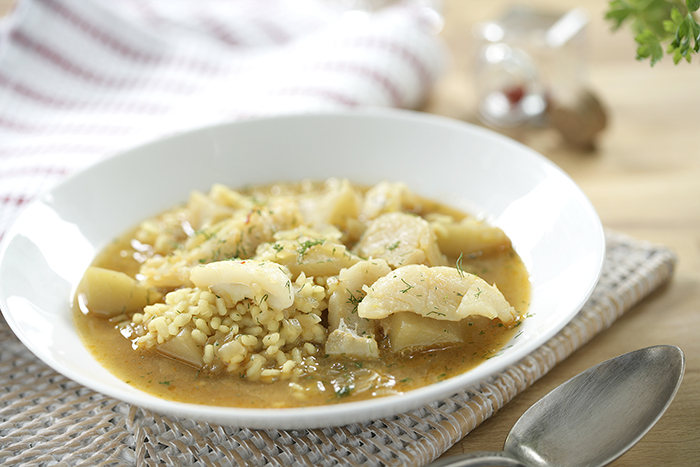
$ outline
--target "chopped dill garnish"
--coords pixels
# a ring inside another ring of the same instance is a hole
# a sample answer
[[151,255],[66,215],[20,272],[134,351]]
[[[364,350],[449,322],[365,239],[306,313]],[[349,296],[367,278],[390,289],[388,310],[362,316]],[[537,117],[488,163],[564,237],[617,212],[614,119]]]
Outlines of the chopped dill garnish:
[[405,281],[402,277],[401,280],[407,287],[407,288],[400,291],[402,293],[406,293],[411,289],[415,287]]
[[209,232],[205,229],[201,230],[199,230],[194,232],[194,234],[195,236],[200,235],[204,236],[207,240],[211,239],[214,235],[215,237],[215,233]]
[[301,261],[307,253],[309,249],[315,246],[323,244],[326,241],[323,239],[317,239],[315,240],[307,240],[299,243],[299,247],[297,250],[299,261]]
[[461,252],[456,262],[456,267],[461,278],[464,278],[464,272],[462,266],[463,252]]
[[348,289],[346,289],[349,295],[347,302],[353,305],[353,309],[352,309],[351,313],[356,313],[360,302],[363,300],[364,296],[363,296],[361,291],[359,290],[355,290],[358,294],[357,296],[353,295],[353,293]]

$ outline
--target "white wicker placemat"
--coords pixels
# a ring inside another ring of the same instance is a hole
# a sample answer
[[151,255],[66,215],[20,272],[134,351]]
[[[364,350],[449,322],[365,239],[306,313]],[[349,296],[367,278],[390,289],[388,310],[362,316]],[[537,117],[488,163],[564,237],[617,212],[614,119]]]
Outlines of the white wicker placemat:
[[644,242],[612,232],[606,232],[607,252],[603,274],[592,296],[579,314],[561,332],[522,361],[487,381],[445,400],[408,413],[369,423],[317,430],[254,430],[212,425],[184,419],[171,419],[110,398],[85,388],[55,372],[32,355],[14,336],[4,321],[0,322],[0,465],[56,465],[61,466],[184,465],[324,466],[347,465],[394,466],[421,466],[433,460],[593,337],[611,324],[626,311],[671,277],[676,260],[675,255],[665,247]]

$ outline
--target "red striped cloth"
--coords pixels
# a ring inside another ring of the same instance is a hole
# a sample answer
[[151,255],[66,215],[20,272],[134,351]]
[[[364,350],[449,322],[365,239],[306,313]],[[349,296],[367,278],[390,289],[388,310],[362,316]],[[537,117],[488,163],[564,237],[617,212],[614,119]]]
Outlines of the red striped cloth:
[[277,114],[371,106],[414,108],[420,104],[444,68],[445,47],[431,31],[422,10],[409,4],[373,12],[342,12],[329,0],[19,0],[13,12],[0,23],[0,238],[24,204],[71,173],[116,152],[159,137],[216,122]]

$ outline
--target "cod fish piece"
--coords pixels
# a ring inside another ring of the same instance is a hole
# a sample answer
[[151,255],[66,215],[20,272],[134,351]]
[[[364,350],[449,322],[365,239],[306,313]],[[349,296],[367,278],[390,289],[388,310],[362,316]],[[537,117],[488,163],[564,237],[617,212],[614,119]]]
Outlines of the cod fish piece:
[[252,257],[259,245],[272,240],[274,233],[300,224],[302,220],[298,206],[294,200],[283,198],[272,198],[263,205],[250,209],[242,209],[234,212],[232,216],[200,232],[193,233],[181,248],[175,250],[168,256],[154,256],[145,260],[140,269],[140,275],[144,277],[141,282],[145,286],[174,288],[191,285],[189,278],[190,270],[200,264],[236,258],[244,259]]
[[518,313],[507,301],[495,285],[491,285],[477,276],[455,268],[442,266],[430,267],[423,265],[407,265],[399,268],[379,279],[371,286],[365,288],[366,296],[358,306],[358,313],[361,318],[374,319],[383,319],[394,313],[409,311],[422,316],[439,320],[459,321],[469,316],[478,315],[491,319],[499,318],[506,325],[513,323],[518,318]]
[[264,243],[257,248],[254,259],[271,261],[282,265],[289,269],[295,279],[303,272],[307,277],[316,276],[335,276],[343,269],[351,266],[362,259],[350,252],[345,245],[340,242],[341,233],[335,227],[328,227],[320,231],[304,227],[299,227],[278,232],[274,236],[274,242]]
[[193,268],[190,273],[190,279],[195,286],[203,290],[208,290],[234,303],[249,298],[259,303],[265,300],[269,307],[275,310],[282,310],[291,306],[294,302],[294,295],[292,287],[290,272],[281,265],[267,261],[245,260],[230,260],[210,263]]
[[344,320],[346,325],[357,328],[358,333],[362,335],[374,335],[374,322],[359,317],[356,310],[366,294],[362,287],[371,285],[378,279],[390,273],[391,269],[383,259],[362,260],[351,267],[340,270],[337,284],[333,287],[329,302],[328,314],[329,328],[333,330],[339,327],[341,320]]
[[438,246],[436,235],[431,225],[425,220],[418,216],[401,212],[384,213],[372,221],[354,249],[355,253],[364,258],[382,258],[393,268],[411,264],[425,264],[431,266],[445,265],[446,261]]
[[328,327],[330,332],[325,347],[325,353],[329,355],[343,355],[349,358],[368,359],[378,359],[378,344],[375,337],[376,321],[359,317],[357,310],[359,304],[365,295],[363,287],[372,284],[379,278],[389,273],[391,269],[384,260],[377,260],[365,260],[341,271],[336,284],[332,287],[333,291],[329,299],[328,314]]

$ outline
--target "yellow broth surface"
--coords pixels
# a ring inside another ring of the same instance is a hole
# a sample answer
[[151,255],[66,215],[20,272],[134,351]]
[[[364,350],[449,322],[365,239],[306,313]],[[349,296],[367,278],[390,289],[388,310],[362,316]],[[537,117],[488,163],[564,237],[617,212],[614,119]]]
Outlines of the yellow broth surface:
[[[499,319],[490,320],[482,317],[472,318],[466,327],[468,336],[462,343],[412,351],[391,352],[385,335],[377,335],[381,357],[377,360],[360,360],[339,355],[316,355],[313,371],[291,379],[251,380],[244,372],[228,371],[210,372],[168,357],[152,349],[135,349],[131,340],[122,335],[120,325],[134,313],[124,314],[107,319],[78,305],[73,306],[75,322],[83,342],[95,358],[112,373],[130,385],[161,398],[189,403],[236,407],[298,407],[331,404],[396,394],[431,384],[464,373],[497,354],[517,335],[519,321],[513,326],[504,326]],[[448,257],[448,263],[467,273],[475,274],[497,287],[522,318],[528,306],[530,287],[527,271],[517,253],[510,247],[498,251],[473,253],[460,258]],[[135,241],[132,229],[103,250],[94,262],[94,266],[117,271],[136,277],[144,257],[143,245]],[[462,219],[465,215],[433,201],[416,198],[407,210],[424,217],[432,213],[446,213]],[[301,189],[298,184],[257,188],[241,192],[263,197],[270,193],[298,193]]]

